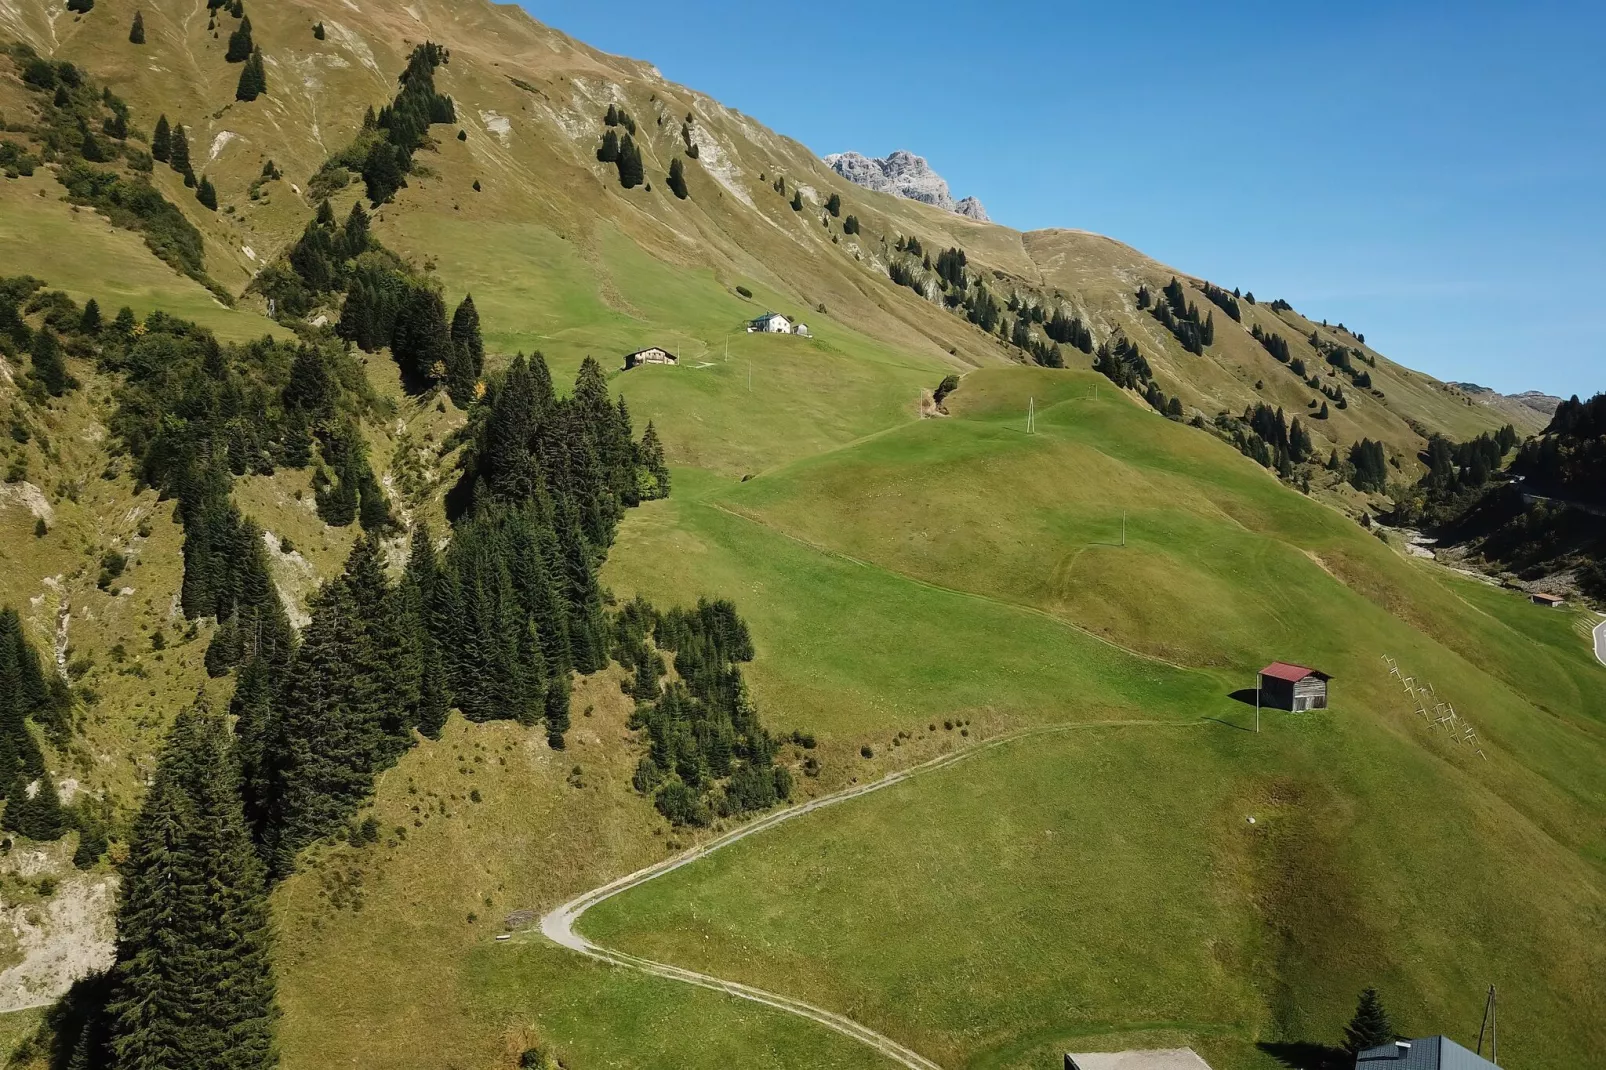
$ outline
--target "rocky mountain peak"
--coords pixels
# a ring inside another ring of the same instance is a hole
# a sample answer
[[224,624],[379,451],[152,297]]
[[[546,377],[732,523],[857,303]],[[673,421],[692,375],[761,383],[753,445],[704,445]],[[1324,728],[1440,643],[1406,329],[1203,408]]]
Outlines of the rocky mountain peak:
[[974,197],[955,200],[946,181],[932,169],[926,160],[906,150],[894,151],[884,158],[871,158],[857,152],[838,153],[825,157],[825,162],[844,178],[863,187],[932,205],[980,221],[988,221],[989,217],[980,201]]

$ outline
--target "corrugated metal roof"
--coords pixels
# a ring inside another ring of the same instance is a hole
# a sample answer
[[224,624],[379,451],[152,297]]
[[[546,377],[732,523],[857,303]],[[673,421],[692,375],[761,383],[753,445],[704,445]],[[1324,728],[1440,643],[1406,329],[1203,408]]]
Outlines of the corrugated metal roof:
[[1313,675],[1325,680],[1330,679],[1329,675],[1308,667],[1278,661],[1272,663],[1261,670],[1261,675],[1290,682],[1298,682]]
[[1495,1064],[1479,1056],[1446,1037],[1439,1035],[1402,1042],[1407,1048],[1395,1043],[1379,1046],[1362,1052],[1356,1059],[1355,1070],[1495,1070]]

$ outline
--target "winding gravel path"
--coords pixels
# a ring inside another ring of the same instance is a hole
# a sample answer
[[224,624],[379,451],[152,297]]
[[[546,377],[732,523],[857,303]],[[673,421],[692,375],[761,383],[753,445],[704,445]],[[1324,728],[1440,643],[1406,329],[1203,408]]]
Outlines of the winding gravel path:
[[841,803],[951,765],[1012,742],[1035,736],[1102,727],[1200,727],[1204,721],[1166,722],[1147,720],[1110,720],[1036,727],[1015,731],[883,777],[768,814],[673,857],[631,873],[564,903],[540,918],[540,931],[549,941],[590,957],[657,976],[703,987],[769,1006],[815,1022],[874,1049],[909,1070],[943,1070],[937,1063],[883,1035],[837,1013],[783,995],[596,945],[574,929],[583,914],[598,903],[690,864],[730,844],[816,810]]

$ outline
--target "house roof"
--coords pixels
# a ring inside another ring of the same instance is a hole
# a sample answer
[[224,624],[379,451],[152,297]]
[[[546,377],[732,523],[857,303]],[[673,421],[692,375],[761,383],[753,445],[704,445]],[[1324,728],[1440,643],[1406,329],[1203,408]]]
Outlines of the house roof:
[[1293,683],[1301,681],[1311,676],[1315,676],[1325,681],[1331,679],[1330,675],[1314,669],[1289,663],[1278,661],[1270,664],[1260,671],[1261,675]]
[[1481,1057],[1442,1035],[1385,1044],[1363,1051],[1356,1057],[1356,1070],[1494,1070],[1495,1064]]
[[670,357],[674,357],[676,355],[660,346],[650,346],[643,349],[635,351],[626,356],[633,357],[640,356],[647,353],[657,352],[661,352]]
[[789,319],[783,314],[771,311],[764,314],[756,318],[754,322],[758,322],[773,319]]
[[1189,1048],[1157,1050],[1134,1050],[1112,1053],[1067,1053],[1066,1061],[1067,1070],[1164,1070],[1210,1070],[1209,1065]]
[[1540,592],[1536,592],[1531,595],[1531,599],[1552,603],[1562,603],[1565,599],[1561,596],[1549,593]]

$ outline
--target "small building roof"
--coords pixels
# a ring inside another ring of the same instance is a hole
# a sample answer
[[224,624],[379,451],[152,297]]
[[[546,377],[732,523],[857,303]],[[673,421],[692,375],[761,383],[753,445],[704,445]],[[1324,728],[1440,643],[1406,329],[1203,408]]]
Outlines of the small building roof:
[[651,346],[635,351],[627,355],[627,357],[636,357],[648,353],[661,352],[670,357],[675,357],[675,354],[660,346]]
[[1294,664],[1277,661],[1268,665],[1260,671],[1260,675],[1292,683],[1296,683],[1314,675],[1324,681],[1331,679],[1330,675],[1314,669]]
[[1551,604],[1560,604],[1565,601],[1564,597],[1555,594],[1542,592],[1535,592],[1531,594],[1532,600]]
[[1189,1048],[1182,1049],[1136,1050],[1108,1053],[1066,1053],[1065,1070],[1210,1070],[1209,1065]]
[[1398,1041],[1362,1051],[1356,1058],[1355,1070],[1496,1070],[1496,1065],[1442,1035]]

